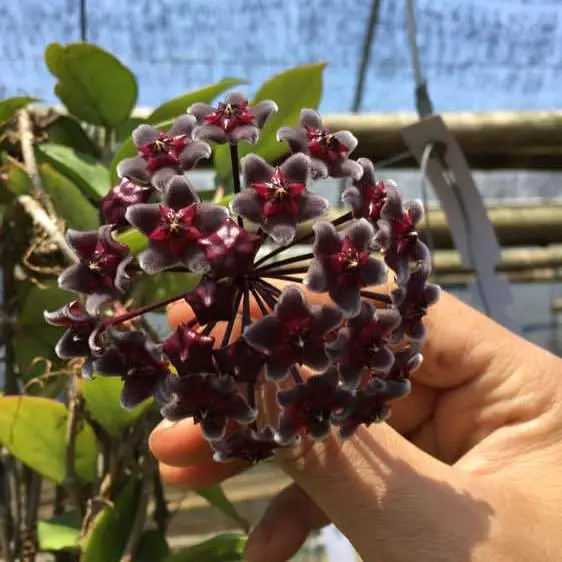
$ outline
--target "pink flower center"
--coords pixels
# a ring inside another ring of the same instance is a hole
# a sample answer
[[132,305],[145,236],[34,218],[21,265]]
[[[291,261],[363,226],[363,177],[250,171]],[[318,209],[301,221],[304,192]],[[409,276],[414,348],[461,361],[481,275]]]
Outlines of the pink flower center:
[[382,207],[386,200],[386,190],[383,182],[381,181],[371,185],[364,186],[364,213],[370,218],[373,223],[379,220]]
[[272,177],[268,182],[250,184],[264,201],[264,213],[266,217],[282,214],[287,214],[293,216],[297,215],[299,211],[297,202],[300,197],[306,188],[305,183],[293,182],[289,181],[277,167]]
[[122,257],[121,255],[113,252],[102,242],[98,242],[93,252],[87,261],[88,269],[97,276],[102,283],[104,285],[111,288],[114,286],[113,280],[118,266],[121,261]]
[[334,163],[338,162],[349,154],[348,148],[335,137],[335,135],[326,129],[319,129],[310,127],[306,127],[308,142],[308,148],[309,152],[312,156],[330,163]]
[[407,253],[413,243],[417,240],[418,234],[412,218],[409,212],[404,212],[401,216],[392,222],[392,231],[394,236],[397,241],[397,253],[402,254]]
[[220,102],[216,111],[208,115],[204,119],[205,123],[221,127],[226,132],[230,132],[235,128],[241,126],[255,124],[255,116],[249,109],[248,102],[237,104],[227,104]]
[[163,167],[174,167],[178,165],[178,161],[179,155],[186,145],[186,135],[181,135],[170,137],[165,133],[161,132],[156,140],[151,143],[146,144],[139,147],[138,151],[140,155],[147,163],[147,169],[152,172]]
[[334,255],[329,258],[329,264],[336,275],[349,277],[353,278],[360,274],[360,270],[367,260],[369,256],[368,252],[357,249],[347,235],[344,240],[342,248],[339,253]]
[[160,206],[160,220],[159,224],[148,237],[152,240],[166,242],[174,255],[179,256],[185,251],[185,242],[191,242],[196,241],[201,238],[201,234],[194,224],[196,217],[196,204],[192,204],[187,207],[177,210],[171,208],[163,205]]

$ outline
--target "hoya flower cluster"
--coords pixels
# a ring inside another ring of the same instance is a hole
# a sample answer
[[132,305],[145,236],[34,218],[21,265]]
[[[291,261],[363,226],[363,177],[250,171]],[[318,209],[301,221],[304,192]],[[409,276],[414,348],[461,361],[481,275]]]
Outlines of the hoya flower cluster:
[[[423,213],[419,202],[404,203],[395,183],[376,180],[373,164],[368,159],[349,159],[358,142],[349,131],[328,132],[316,110],[302,109],[298,126],[278,130],[278,142],[286,142],[292,154],[279,166],[272,166],[254,153],[238,161],[238,142],[255,143],[268,117],[278,109],[273,101],[263,101],[252,107],[241,94],[231,94],[216,107],[196,103],[164,133],[144,124],[132,132],[138,155],[119,164],[120,183],[103,199],[101,209],[106,224],[91,232],[68,231],[67,239],[78,260],[60,275],[60,286],[77,294],[77,298],[58,311],[46,313],[47,322],[68,328],[55,349],[61,358],[84,357],[83,376],[118,376],[125,382],[121,401],[127,409],[152,396],[161,404],[162,415],[173,421],[189,417],[200,425],[219,462],[241,457],[255,463],[272,455],[276,448],[292,445],[305,435],[320,440],[335,429],[341,438],[349,437],[359,425],[379,422],[388,418],[391,401],[409,393],[409,375],[421,364],[420,343],[426,333],[421,319],[440,294],[437,286],[426,282],[430,273],[429,252],[418,237],[417,226]],[[200,200],[189,181],[189,170],[213,153],[210,143],[228,144],[232,155],[234,195],[229,208]],[[170,272],[186,274],[186,287],[195,274],[200,281],[193,290],[127,312],[113,303],[125,301],[134,282],[144,275],[164,276]],[[182,299],[189,303],[194,319],[179,325],[165,341],[155,341],[143,328],[142,315]],[[312,181],[329,177],[350,178],[343,199],[349,210],[331,222],[322,218],[330,210],[327,199],[309,190]],[[259,399],[265,385],[276,385],[279,420],[271,426],[258,422]],[[146,247],[136,256],[116,238],[123,228],[136,228],[146,239]],[[313,219],[314,227],[297,237],[297,225]],[[389,279],[396,283],[390,293],[375,290]]]

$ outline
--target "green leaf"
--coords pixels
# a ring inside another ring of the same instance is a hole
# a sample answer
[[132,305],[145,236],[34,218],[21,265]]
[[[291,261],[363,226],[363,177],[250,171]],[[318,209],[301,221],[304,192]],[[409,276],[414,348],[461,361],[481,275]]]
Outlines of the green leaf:
[[40,166],[40,174],[43,181],[43,187],[48,194],[59,217],[65,220],[66,227],[82,230],[90,230],[98,228],[99,224],[99,217],[97,209],[91,204],[81,192],[77,185],[50,165],[43,162]]
[[235,78],[225,78],[220,81],[183,94],[163,103],[152,112],[147,119],[146,122],[150,124],[155,124],[174,119],[186,113],[187,108],[197,102],[210,103],[219,95],[225,91],[235,86],[245,83],[245,81]]
[[142,306],[142,305],[173,297],[175,295],[180,295],[194,289],[201,280],[201,275],[187,272],[164,272],[157,276],[145,276],[139,279],[135,284],[133,296],[137,305]]
[[[63,404],[47,398],[28,396],[2,396],[0,400],[0,442],[10,453],[36,471],[59,484],[63,483],[66,476],[65,472],[67,409]],[[97,444],[93,430],[86,422],[82,422],[76,443],[76,473],[83,482],[92,482],[96,479],[97,456]]]
[[26,96],[18,96],[16,97],[11,97],[0,101],[0,127],[7,123],[19,110],[24,108],[31,103],[39,101],[37,98]]
[[49,164],[79,187],[83,194],[92,200],[97,201],[102,197],[107,194],[111,186],[109,171],[95,158],[90,155],[79,152],[68,146],[57,144],[45,143],[37,146],[37,150]]
[[215,485],[207,488],[202,488],[194,491],[199,495],[208,501],[211,505],[219,510],[238,524],[244,532],[248,533],[250,527],[248,521],[239,515],[235,507],[226,496],[221,486],[219,485]]
[[124,142],[128,140],[131,135],[133,130],[145,121],[143,119],[136,117],[131,117],[119,124],[115,128],[115,138],[117,142]]
[[81,530],[81,519],[77,511],[69,511],[48,520],[39,520],[37,527],[39,546],[40,551],[54,551],[74,549],[78,547],[78,542]]
[[116,240],[122,244],[127,245],[132,253],[136,255],[141,251],[146,248],[148,242],[146,237],[139,231],[137,229],[131,228],[115,236]]
[[45,51],[45,60],[50,71],[58,80],[54,90],[56,94],[72,115],[83,121],[103,127],[112,127],[126,120],[130,115],[136,103],[137,97],[137,85],[135,77],[132,72],[111,54],[94,45],[85,43],[75,43],[64,46],[52,42]]
[[[255,104],[263,100],[271,99],[278,104],[278,112],[270,116],[260,134],[260,138],[256,144],[240,143],[239,148],[239,156],[241,157],[250,152],[256,153],[269,162],[273,162],[283,156],[287,151],[287,144],[278,142],[276,138],[277,130],[283,126],[296,126],[301,108],[317,108],[322,97],[322,80],[325,63],[315,63],[295,67],[274,76],[268,80],[262,85],[251,103]],[[214,157],[214,165],[220,178],[226,183],[232,176],[229,145],[216,146]]]
[[27,292],[18,299],[22,304],[15,328],[14,349],[16,362],[23,379],[27,381],[34,376],[42,374],[32,367],[34,359],[41,358],[52,360],[56,358],[54,351],[55,344],[64,332],[64,328],[47,325],[42,314],[45,310],[54,311],[61,307],[68,302],[70,296],[68,292],[58,288],[54,282],[50,282],[41,287],[29,283]]
[[142,535],[134,558],[134,562],[165,562],[170,554],[170,549],[167,541],[165,535],[157,530],[146,530]]
[[97,376],[91,380],[81,379],[79,385],[88,410],[93,417],[108,433],[111,437],[118,437],[121,433],[126,428],[145,412],[152,402],[152,398],[147,400],[130,410],[123,408],[120,403],[120,397],[123,386],[123,381],[118,377],[111,377]]
[[243,560],[243,550],[247,539],[245,536],[237,534],[222,534],[198,544],[181,550],[167,558],[165,562],[235,562]]
[[[172,99],[164,103],[153,111],[145,122],[149,123],[158,129],[163,130],[169,129],[174,119],[186,111],[187,107],[197,102],[211,103],[216,96],[234,85],[245,83],[241,80],[233,78],[226,78],[214,84],[209,85],[192,91]],[[110,167],[112,184],[116,184],[119,180],[117,173],[117,166],[123,159],[135,156],[137,152],[131,138],[128,138],[117,151],[113,159]]]
[[[24,169],[12,163],[8,163],[8,168],[7,177],[5,183],[9,191],[16,197],[20,195],[28,194],[32,192],[33,188],[30,177],[29,176]],[[8,160],[4,160],[4,162],[9,162]]]
[[81,562],[119,562],[125,548],[134,520],[139,499],[140,483],[139,479],[131,479],[121,492],[112,506],[105,507],[97,516],[83,542],[83,548]]
[[101,153],[100,149],[88,135],[77,120],[67,115],[59,115],[47,129],[48,139],[50,143],[67,146],[74,149],[79,153],[85,154],[99,159]]

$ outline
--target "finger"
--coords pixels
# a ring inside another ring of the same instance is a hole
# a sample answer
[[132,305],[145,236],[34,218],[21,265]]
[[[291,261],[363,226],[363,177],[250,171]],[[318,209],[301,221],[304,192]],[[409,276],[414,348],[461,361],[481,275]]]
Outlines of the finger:
[[327,517],[302,489],[297,484],[291,484],[277,495],[271,502],[262,518],[250,533],[244,552],[244,559],[250,562],[261,562],[267,557],[268,562],[285,562],[293,557],[303,545],[311,531],[321,528],[329,523]]
[[212,457],[212,450],[208,442],[202,434],[199,427],[195,425],[192,419],[188,418],[175,423],[171,423],[166,420],[156,427],[150,436],[149,441],[149,446],[154,456],[161,462],[171,466],[178,466],[193,465],[205,461],[209,461]]
[[[310,497],[335,525],[347,536],[363,559],[372,561],[375,548],[380,560],[408,560],[412,559],[435,560],[444,552],[449,552],[451,560],[461,560],[467,557],[467,542],[473,538],[472,532],[488,520],[489,510],[484,502],[475,499],[475,490],[467,486],[466,477],[457,473],[450,467],[427,455],[408,442],[385,423],[369,428],[362,427],[342,445],[333,437],[312,447],[308,444],[301,446],[300,451],[288,451],[278,455],[281,466]],[[421,556],[420,548],[425,549]]]
[[160,472],[163,480],[169,485],[185,489],[197,489],[212,486],[240,473],[249,467],[249,463],[237,460],[227,463],[217,463],[210,459],[199,464],[180,467],[171,466],[161,463],[160,466]]

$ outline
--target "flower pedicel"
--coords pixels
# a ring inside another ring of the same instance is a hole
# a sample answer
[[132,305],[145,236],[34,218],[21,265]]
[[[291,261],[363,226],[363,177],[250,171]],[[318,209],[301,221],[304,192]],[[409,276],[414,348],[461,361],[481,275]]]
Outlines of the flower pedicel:
[[[358,142],[349,131],[328,132],[316,110],[302,109],[297,128],[281,127],[277,139],[287,143],[292,154],[279,166],[272,166],[253,153],[238,161],[237,142],[257,143],[260,131],[277,106],[270,100],[251,106],[241,94],[232,93],[216,107],[196,103],[165,132],[142,124],[132,134],[139,155],[122,161],[118,169],[122,181],[101,202],[105,223],[98,231],[66,233],[68,242],[79,260],[60,275],[60,286],[80,295],[60,310],[44,314],[49,323],[68,328],[55,350],[63,358],[81,356],[85,358],[84,376],[119,376],[125,382],[121,401],[127,409],[152,396],[160,403],[163,416],[171,420],[191,417],[212,445],[217,462],[241,457],[254,463],[272,456],[278,447],[291,446],[304,436],[321,440],[335,429],[341,438],[348,438],[359,425],[384,421],[390,415],[391,401],[409,393],[409,376],[421,364],[420,343],[425,336],[424,315],[439,296],[439,287],[428,283],[431,256],[415,230],[423,211],[418,201],[404,204],[396,184],[376,179],[373,164],[367,159],[349,159]],[[212,156],[209,142],[230,144],[235,192],[229,208],[199,200],[186,174],[200,159]],[[106,304],[123,297],[141,275],[165,275],[171,271],[201,278],[194,290],[117,315],[106,312]],[[194,320],[180,324],[165,342],[153,341],[137,321],[142,315],[184,299],[193,310]],[[350,211],[331,221],[321,219],[329,210],[328,200],[309,190],[311,181],[331,176],[351,179],[342,199]],[[262,385],[276,385],[279,417],[276,427],[261,424],[256,396]],[[146,237],[147,247],[136,257],[116,239],[119,229],[134,227]],[[372,289],[386,281],[390,267],[396,286],[387,294]],[[298,237],[297,225],[315,218],[316,222],[310,232]],[[326,293],[323,305],[310,301],[312,293]],[[243,186],[237,171],[242,168]]]

